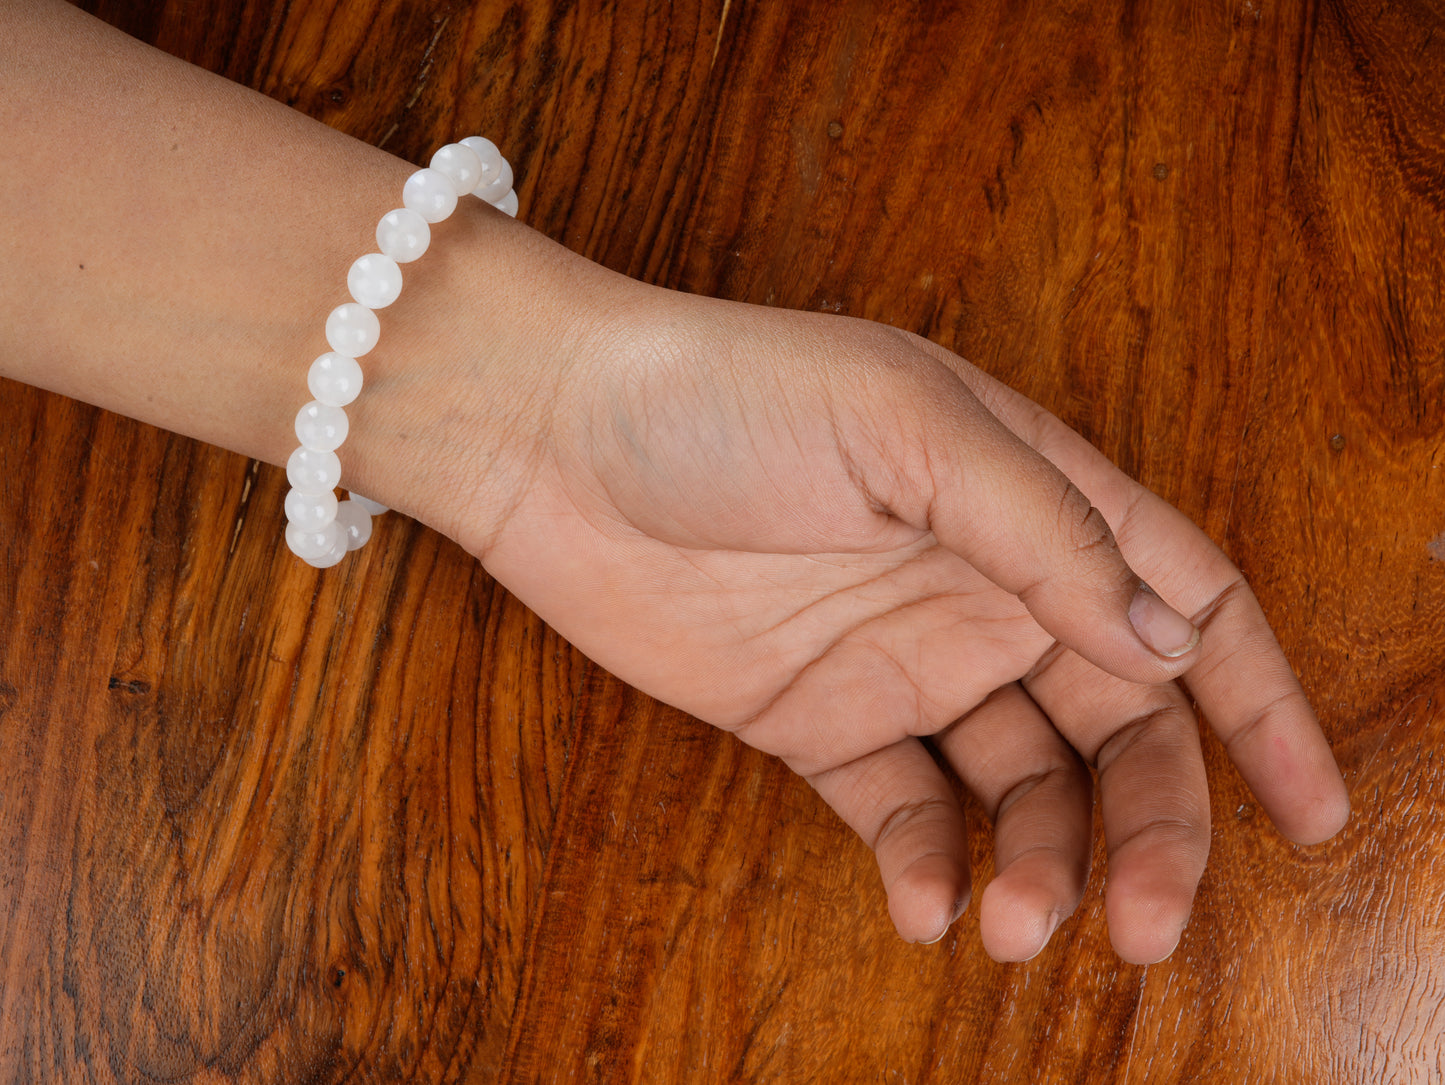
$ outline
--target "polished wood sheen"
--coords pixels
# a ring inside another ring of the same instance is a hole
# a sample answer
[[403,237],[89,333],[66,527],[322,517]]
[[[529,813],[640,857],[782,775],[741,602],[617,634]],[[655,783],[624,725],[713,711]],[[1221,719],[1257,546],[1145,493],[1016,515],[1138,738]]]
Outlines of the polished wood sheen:
[[[1212,738],[1213,852],[1189,929],[1170,960],[1125,967],[1110,952],[1097,873],[1084,905],[1037,960],[1007,967],[986,959],[972,912],[938,946],[905,946],[894,935],[870,854],[784,766],[634,692],[586,661],[437,534],[394,518],[341,570],[317,576],[278,547],[283,473],[66,400],[4,383],[0,416],[0,1080],[36,1082],[1424,1082],[1445,1080],[1445,757],[1445,233],[1445,11],[1437,2],[1077,1],[492,4],[489,0],[95,0],[97,14],[149,41],[415,161],[458,132],[489,132],[517,162],[524,220],[606,265],[672,287],[755,302],[872,317],[928,335],[1041,401],[1203,525],[1247,572],[1320,713],[1351,787],[1355,818],[1335,841],[1301,850],[1274,834]],[[977,884],[989,877],[990,829],[973,809]]]

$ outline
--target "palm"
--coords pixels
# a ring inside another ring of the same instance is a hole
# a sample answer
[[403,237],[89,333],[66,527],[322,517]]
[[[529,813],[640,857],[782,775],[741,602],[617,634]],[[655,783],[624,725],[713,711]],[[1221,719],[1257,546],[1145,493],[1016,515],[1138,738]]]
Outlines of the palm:
[[[806,774],[837,766],[906,736],[938,731],[997,688],[1022,676],[1051,642],[1015,598],[1000,591],[930,539],[871,554],[762,554],[736,550],[691,549],[603,527],[581,508],[556,541],[589,552],[599,586],[589,607],[566,589],[556,601],[554,623],[590,656],[647,692],[740,736]],[[545,596],[532,605],[547,608]]]
[[[508,581],[510,537],[533,569],[551,568],[537,543],[566,556],[578,575],[512,585],[544,616],[593,658],[654,696],[729,730],[808,774],[843,764],[907,736],[938,731],[1000,687],[1024,675],[1051,643],[1020,602],[937,542],[925,522],[911,523],[886,507],[853,467],[867,442],[888,438],[851,403],[854,382],[802,371],[789,400],[776,396],[778,369],[755,353],[745,368],[656,370],[621,397],[613,389],[596,393],[576,430],[539,469],[489,564]],[[885,399],[875,405],[884,414],[907,409]]]

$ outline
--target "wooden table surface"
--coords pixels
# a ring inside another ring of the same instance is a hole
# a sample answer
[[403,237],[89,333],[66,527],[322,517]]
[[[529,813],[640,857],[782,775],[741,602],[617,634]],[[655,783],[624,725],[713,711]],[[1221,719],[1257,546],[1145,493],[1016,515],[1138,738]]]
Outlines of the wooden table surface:
[[[548,630],[449,541],[394,517],[360,557],[321,575],[277,551],[283,472],[13,383],[0,391],[0,1080],[47,1082],[1420,1082],[1445,1080],[1445,758],[1435,757],[1445,719],[1445,9],[1437,2],[916,2],[493,3],[488,0],[101,0],[89,6],[130,32],[415,161],[458,132],[489,132],[517,163],[524,221],[610,267],[690,292],[875,318],[931,336],[1042,402],[1203,525],[1247,573],[1320,712],[1352,790],[1355,818],[1335,841],[1301,850],[1274,834],[1212,738],[1213,853],[1189,929],[1170,960],[1125,967],[1109,951],[1098,871],[1084,905],[1037,960],[1005,967],[984,956],[972,912],[937,946],[905,946],[893,933],[871,855],[784,766],[621,685]],[[976,885],[989,878],[991,831],[973,807]]]

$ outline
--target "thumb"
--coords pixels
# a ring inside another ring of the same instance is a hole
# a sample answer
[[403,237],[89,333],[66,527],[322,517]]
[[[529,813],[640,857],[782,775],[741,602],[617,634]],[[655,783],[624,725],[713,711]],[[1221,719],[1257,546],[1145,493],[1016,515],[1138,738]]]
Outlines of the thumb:
[[1191,622],[1158,596],[1127,563],[1105,518],[1073,482],[990,413],[954,374],[940,366],[939,387],[913,399],[916,413],[901,428],[918,427],[912,434],[897,433],[902,442],[886,475],[885,492],[874,492],[896,516],[932,531],[942,546],[962,557],[1001,588],[1017,596],[1044,630],[1070,649],[1111,674],[1132,682],[1155,683],[1174,679],[1192,664],[1201,635]]

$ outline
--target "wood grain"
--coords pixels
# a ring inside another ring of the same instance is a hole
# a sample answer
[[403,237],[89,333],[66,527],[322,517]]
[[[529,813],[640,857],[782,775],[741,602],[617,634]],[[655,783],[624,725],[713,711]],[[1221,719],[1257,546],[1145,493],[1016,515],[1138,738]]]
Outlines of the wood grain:
[[[931,336],[1038,399],[1205,526],[1247,572],[1320,711],[1350,781],[1357,816],[1335,842],[1300,850],[1276,837],[1211,739],[1214,851],[1190,928],[1169,962],[1123,967],[1110,953],[1098,886],[1042,956],[1018,967],[988,961],[970,916],[936,947],[903,946],[892,933],[870,854],[779,764],[628,689],[581,658],[444,539],[397,521],[345,571],[318,577],[275,551],[281,472],[11,383],[0,401],[0,1062],[3,1081],[1427,1082],[1445,1077],[1440,1005],[1445,957],[1445,816],[1440,812],[1445,541],[1445,11],[1433,3],[919,3],[496,4],[463,0],[167,3],[103,0],[87,6],[131,33],[414,160],[461,129],[492,132],[517,161],[524,219],[606,265],[683,290],[879,319]],[[988,827],[974,812],[978,883],[990,872]]]

